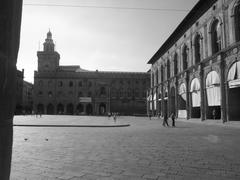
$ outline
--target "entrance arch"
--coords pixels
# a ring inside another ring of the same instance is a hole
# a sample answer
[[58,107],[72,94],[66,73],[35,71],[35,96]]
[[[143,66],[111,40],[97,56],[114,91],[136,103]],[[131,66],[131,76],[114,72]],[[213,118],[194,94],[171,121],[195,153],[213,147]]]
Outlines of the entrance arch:
[[106,112],[106,104],[104,103],[100,103],[99,108],[99,113],[100,115],[104,115]]
[[73,103],[72,105],[71,103],[67,105],[67,114],[69,115],[73,115],[74,111],[74,108]]
[[53,104],[49,103],[51,104],[48,104],[47,109],[47,114],[53,115],[54,113],[54,108]]
[[44,105],[42,104],[38,104],[37,107],[37,113],[39,113],[43,114],[44,112]]
[[88,104],[86,107],[86,111],[87,115],[91,115],[93,111],[93,107],[92,104]]
[[178,99],[178,117],[181,118],[187,118],[186,102],[187,98],[187,92],[185,83],[183,83],[179,86]]
[[83,105],[79,103],[77,106],[76,111],[77,109],[77,114],[82,114],[84,111],[84,106]]
[[201,104],[201,98],[200,87],[200,83],[198,78],[194,78],[191,82],[191,87],[190,91],[191,95],[191,106],[192,104],[191,111],[191,118],[200,118],[201,116],[201,112],[200,108]]
[[207,119],[220,119],[221,117],[221,98],[220,83],[220,79],[218,73],[215,71],[210,71],[212,72],[208,73],[206,80],[206,84],[207,100],[208,105],[207,108]]
[[64,114],[64,107],[61,103],[57,105],[57,114]]
[[228,111],[229,119],[230,120],[240,120],[240,100],[239,102],[240,95],[240,61],[236,62],[230,67],[228,74],[228,79],[227,77],[228,85],[228,105],[229,113]]

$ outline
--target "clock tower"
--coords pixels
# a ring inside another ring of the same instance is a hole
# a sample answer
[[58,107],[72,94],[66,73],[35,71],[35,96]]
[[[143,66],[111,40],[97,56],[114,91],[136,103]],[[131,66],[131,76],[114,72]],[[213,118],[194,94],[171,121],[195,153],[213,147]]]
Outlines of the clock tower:
[[59,61],[60,57],[59,53],[55,51],[55,45],[52,38],[52,34],[49,29],[49,33],[48,31],[47,36],[43,45],[44,46],[43,51],[39,51],[37,52],[38,60],[38,70],[39,72],[48,71],[56,71],[59,66]]

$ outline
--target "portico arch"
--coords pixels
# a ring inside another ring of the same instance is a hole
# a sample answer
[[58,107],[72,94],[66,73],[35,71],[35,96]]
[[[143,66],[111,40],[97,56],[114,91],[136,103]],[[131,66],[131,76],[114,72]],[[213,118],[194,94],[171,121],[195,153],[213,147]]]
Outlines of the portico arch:
[[208,73],[206,80],[206,85],[207,103],[207,119],[220,119],[221,117],[221,96],[220,83],[220,79],[218,74],[216,71],[212,71]]
[[181,83],[183,84],[180,84],[178,94],[178,117],[181,118],[187,118],[186,102],[187,100],[187,91],[185,83]]
[[44,105],[42,104],[38,104],[37,107],[37,113],[42,114],[44,113]]
[[229,120],[240,120],[240,82],[240,61],[233,63],[229,69],[228,74],[227,80],[228,84],[228,105],[229,113],[228,111],[229,116]]
[[201,103],[201,99],[200,86],[200,82],[198,78],[194,78],[191,82],[191,86],[190,90],[191,96],[191,103],[192,107],[191,108],[191,118],[200,118],[201,116],[201,109],[200,111]]

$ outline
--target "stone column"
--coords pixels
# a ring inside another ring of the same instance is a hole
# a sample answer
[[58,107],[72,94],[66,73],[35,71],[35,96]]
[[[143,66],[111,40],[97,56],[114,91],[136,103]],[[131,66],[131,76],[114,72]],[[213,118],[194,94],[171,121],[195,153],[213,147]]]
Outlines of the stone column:
[[203,122],[206,118],[206,115],[205,108],[206,110],[205,105],[205,96],[204,81],[204,75],[203,70],[203,66],[201,63],[200,70],[200,85],[201,101],[201,119]]
[[227,121],[226,105],[226,92],[225,87],[227,84],[225,82],[225,62],[222,58],[221,56],[220,69],[220,74],[221,78],[220,76],[221,80],[220,84],[221,92],[221,118],[223,123]]
[[176,76],[175,81],[175,88],[176,86],[175,91],[175,116],[178,117],[178,79]]
[[187,115],[187,119],[190,119],[190,107],[191,109],[190,105],[190,101],[189,103],[190,99],[189,86],[189,81],[188,72],[185,72],[186,86],[186,92],[187,90],[186,95],[186,105]]
[[15,105],[16,74],[16,65],[19,46],[20,36],[21,15],[22,9],[22,0],[2,0],[0,4],[0,40],[0,102],[0,180],[8,180],[10,176],[11,163],[12,149],[12,143],[13,133],[12,122],[14,113]]

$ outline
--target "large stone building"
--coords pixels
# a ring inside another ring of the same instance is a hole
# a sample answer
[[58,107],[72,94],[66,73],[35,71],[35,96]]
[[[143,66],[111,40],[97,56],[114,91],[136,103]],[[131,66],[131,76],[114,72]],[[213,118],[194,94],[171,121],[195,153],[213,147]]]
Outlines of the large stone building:
[[47,114],[78,114],[99,115],[103,115],[109,112],[118,112],[121,114],[129,115],[136,114],[146,114],[146,91],[150,86],[150,73],[128,72],[120,72],[90,71],[85,70],[77,66],[63,66],[59,65],[59,61],[60,57],[59,53],[54,50],[54,45],[51,32],[49,31],[46,38],[43,51],[37,51],[38,61],[38,71],[35,71],[34,78],[34,107],[36,112],[41,112]]
[[28,82],[24,80],[24,69],[21,70],[23,71],[17,70],[16,75],[16,92],[15,111],[15,115],[25,114],[29,114],[32,113],[33,105],[33,84]]
[[176,29],[147,63],[152,64],[151,71],[151,87],[148,92],[148,109],[149,113],[162,115],[166,112],[169,116],[174,111],[178,117],[188,118],[215,119],[222,119],[223,122],[231,120],[240,120],[240,34],[240,0],[200,0],[187,15]]

